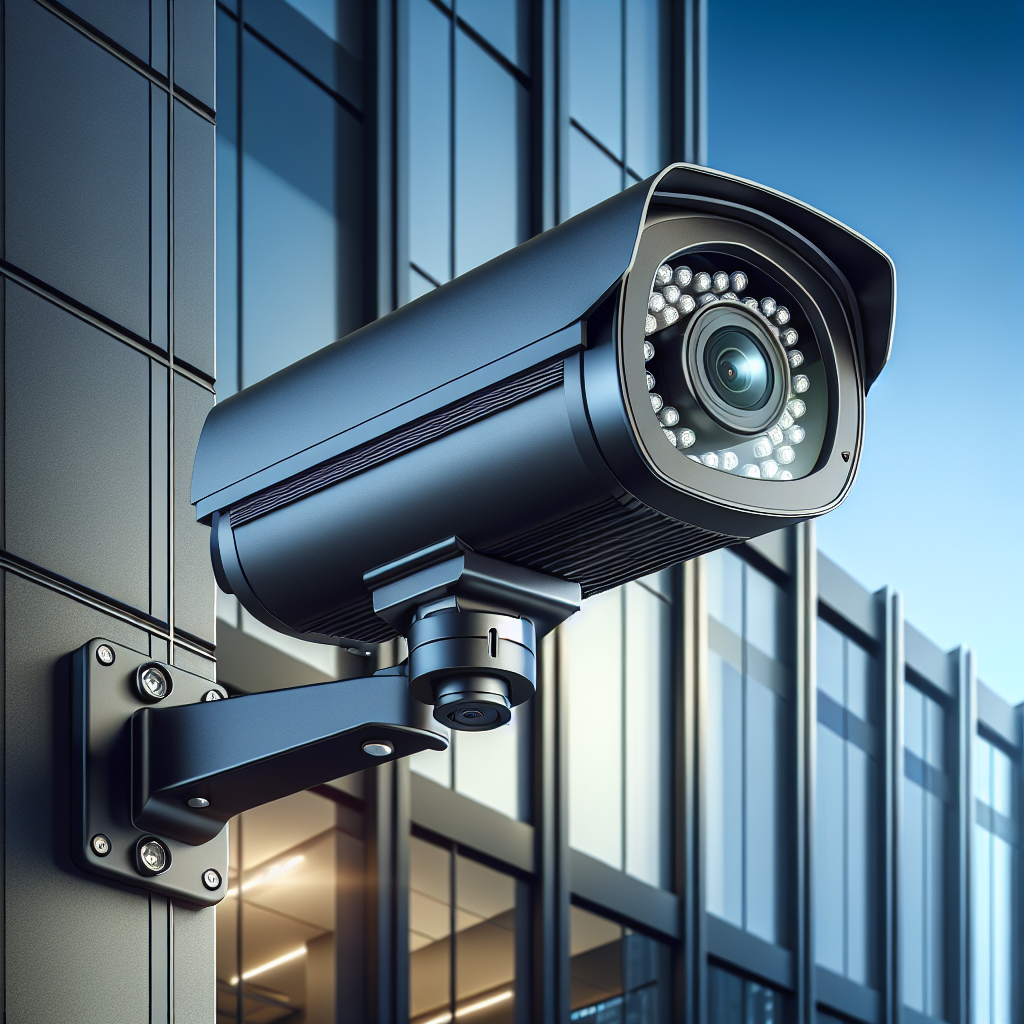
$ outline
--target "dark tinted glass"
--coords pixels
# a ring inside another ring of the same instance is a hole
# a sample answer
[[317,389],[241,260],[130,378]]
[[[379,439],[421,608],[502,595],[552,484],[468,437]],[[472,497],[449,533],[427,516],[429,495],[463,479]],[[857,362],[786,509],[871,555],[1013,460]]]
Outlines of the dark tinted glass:
[[510,61],[524,70],[529,70],[529,54],[525,29],[519,0],[456,0],[456,13]]

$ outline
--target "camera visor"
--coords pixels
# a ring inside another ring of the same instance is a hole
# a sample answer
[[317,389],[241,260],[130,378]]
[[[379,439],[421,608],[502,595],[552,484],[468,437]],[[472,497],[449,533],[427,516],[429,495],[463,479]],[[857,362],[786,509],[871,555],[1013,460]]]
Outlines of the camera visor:
[[769,356],[751,332],[736,326],[726,326],[715,331],[705,349],[705,369],[713,389],[724,402],[738,409],[749,410],[762,408],[768,401],[773,390],[774,376]]

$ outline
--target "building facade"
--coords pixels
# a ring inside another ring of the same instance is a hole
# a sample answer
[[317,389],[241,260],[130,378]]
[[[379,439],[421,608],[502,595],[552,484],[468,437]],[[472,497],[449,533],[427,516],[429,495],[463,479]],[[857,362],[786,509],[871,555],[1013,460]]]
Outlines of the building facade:
[[212,585],[203,529],[188,504],[191,455],[211,402],[249,385],[676,160],[704,161],[706,6],[694,0],[204,0],[7,0],[4,5],[3,504],[5,776],[4,1007],[9,1021],[448,1024],[873,1022],[1006,1024],[1024,1019],[1021,943],[1022,716],[977,680],[969,650],[941,651],[905,621],[898,592],[869,593],[817,551],[809,524],[669,569],[594,598],[543,642],[540,692],[497,733],[456,735],[446,754],[425,753],[249,811],[232,821],[229,896],[212,911],[86,877],[70,863],[67,827],[67,655],[99,635],[217,679],[236,694],[359,675],[403,653],[397,644],[371,659],[275,635]]

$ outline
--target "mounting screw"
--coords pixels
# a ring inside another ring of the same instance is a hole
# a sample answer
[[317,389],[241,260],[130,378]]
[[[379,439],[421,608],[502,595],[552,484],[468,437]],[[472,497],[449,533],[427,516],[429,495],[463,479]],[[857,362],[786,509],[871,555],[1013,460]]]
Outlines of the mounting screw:
[[222,880],[220,873],[216,869],[208,868],[202,873],[202,883],[207,889],[213,891],[220,887]]
[[96,650],[96,656],[98,661],[104,666],[108,666],[114,663],[115,655],[113,648],[106,644],[101,644]]
[[90,839],[90,845],[93,851],[97,856],[104,857],[109,854],[111,847],[110,839],[102,833],[98,833]]
[[202,809],[210,806],[210,802],[208,799],[201,797],[192,797],[187,802],[188,806],[192,808]]
[[209,702],[224,699],[224,694],[214,688],[204,693],[201,698],[201,702]]
[[156,663],[149,663],[139,667],[136,673],[136,688],[140,697],[148,703],[155,703],[161,701],[171,693],[172,687],[172,682],[169,674],[164,667]]
[[160,840],[154,837],[141,837],[136,848],[136,867],[140,874],[152,876],[162,873],[170,866],[171,856],[167,846]]
[[383,757],[393,755],[395,747],[391,742],[384,740],[378,741],[367,741],[362,744],[362,750],[369,755],[376,757]]

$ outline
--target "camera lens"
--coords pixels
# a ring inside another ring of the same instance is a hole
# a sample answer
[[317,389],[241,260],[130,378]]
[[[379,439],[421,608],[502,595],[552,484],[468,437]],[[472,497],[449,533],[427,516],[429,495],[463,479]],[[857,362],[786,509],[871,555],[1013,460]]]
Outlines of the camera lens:
[[723,401],[734,408],[747,410],[760,408],[766,403],[772,391],[774,379],[770,361],[755,337],[743,328],[731,325],[719,329],[711,336],[705,350],[705,360],[708,377],[715,391]]

